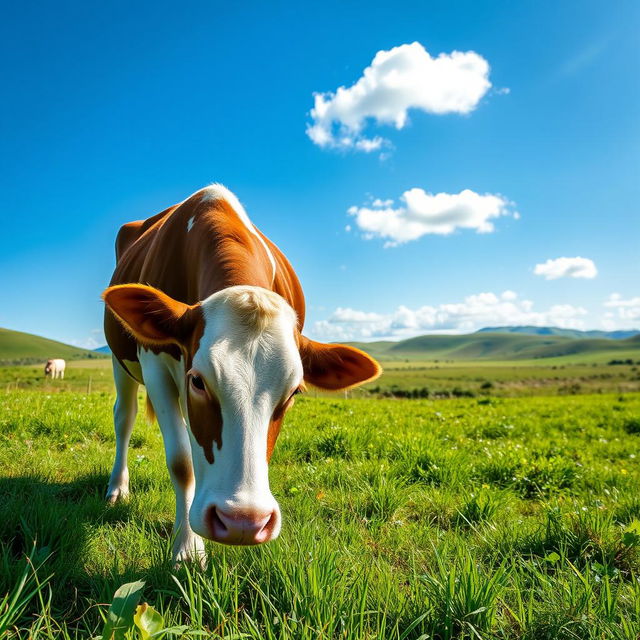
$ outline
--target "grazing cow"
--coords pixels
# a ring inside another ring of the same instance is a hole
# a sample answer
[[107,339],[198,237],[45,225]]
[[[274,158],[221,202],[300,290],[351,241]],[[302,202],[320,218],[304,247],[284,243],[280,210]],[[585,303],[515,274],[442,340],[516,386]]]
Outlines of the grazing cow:
[[146,385],[148,411],[156,416],[163,436],[167,464],[176,495],[174,560],[203,559],[203,537],[223,543],[247,545],[263,543],[276,537],[280,529],[280,510],[269,488],[268,464],[285,414],[306,383],[330,390],[346,389],[376,378],[382,370],[375,360],[353,347],[314,342],[301,334],[305,316],[304,298],[298,278],[282,252],[252,224],[237,198],[222,185],[212,185],[147,220],[124,224],[116,240],[117,265],[109,288],[105,289],[105,335],[112,350],[117,399],[114,408],[116,454],[106,499],[113,502],[129,493],[127,450],[137,409],[137,386]]
[[64,375],[66,366],[66,363],[64,359],[48,359],[45,365],[44,374],[46,378],[49,374],[52,380],[57,378],[64,379]]

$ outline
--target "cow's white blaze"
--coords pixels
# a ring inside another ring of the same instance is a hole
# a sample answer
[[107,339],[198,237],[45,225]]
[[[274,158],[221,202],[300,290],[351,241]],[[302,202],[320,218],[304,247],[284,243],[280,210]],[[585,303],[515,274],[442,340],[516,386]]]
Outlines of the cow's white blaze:
[[[214,463],[206,459],[204,450],[190,431],[193,464],[196,481],[196,491],[189,518],[193,530],[209,538],[208,513],[212,506],[227,513],[247,512],[273,514],[276,520],[270,538],[277,536],[280,521],[278,506],[270,491],[267,458],[267,441],[270,422],[274,412],[302,382],[303,370],[295,338],[296,316],[290,306],[278,295],[259,287],[235,286],[216,293],[202,303],[205,328],[192,363],[192,370],[202,377],[209,391],[219,402],[222,416],[221,449],[213,445]],[[185,404],[187,394],[194,391],[185,385]],[[188,415],[187,407],[183,406],[184,414]]]

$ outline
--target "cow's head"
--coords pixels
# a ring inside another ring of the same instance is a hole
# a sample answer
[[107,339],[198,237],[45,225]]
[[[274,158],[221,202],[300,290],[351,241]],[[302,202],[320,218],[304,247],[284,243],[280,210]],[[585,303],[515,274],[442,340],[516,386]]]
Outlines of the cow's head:
[[51,373],[53,361],[52,360],[48,360],[45,364],[44,373],[45,377]]
[[268,465],[284,416],[306,383],[325,389],[337,390],[349,388],[377,377],[381,370],[377,362],[363,352],[347,346],[323,344],[309,340],[299,333],[295,313],[282,297],[258,286],[230,286],[194,306],[178,302],[157,289],[142,285],[118,285],[105,290],[104,298],[108,307],[141,344],[154,348],[178,345],[182,353],[184,376],[179,382],[180,401],[189,429],[195,478],[195,495],[190,512],[190,523],[194,531],[204,537],[228,544],[258,544],[277,537],[280,527],[280,510],[269,488]]

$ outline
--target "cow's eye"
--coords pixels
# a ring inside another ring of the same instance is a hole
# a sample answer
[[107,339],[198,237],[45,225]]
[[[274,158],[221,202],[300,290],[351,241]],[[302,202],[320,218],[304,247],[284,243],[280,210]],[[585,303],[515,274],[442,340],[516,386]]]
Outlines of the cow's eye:
[[202,377],[196,375],[192,375],[190,379],[193,386],[193,387],[199,391],[204,391],[205,389],[204,381],[203,381]]

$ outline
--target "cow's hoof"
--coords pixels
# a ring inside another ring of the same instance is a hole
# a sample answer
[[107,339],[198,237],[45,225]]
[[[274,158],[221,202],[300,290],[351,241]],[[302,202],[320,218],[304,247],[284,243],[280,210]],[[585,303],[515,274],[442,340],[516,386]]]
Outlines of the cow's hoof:
[[126,501],[129,497],[129,489],[122,487],[117,487],[113,488],[109,488],[106,495],[106,502],[111,505],[121,501]]
[[207,558],[202,538],[194,537],[174,547],[173,560],[175,569],[179,569],[183,564],[193,564],[200,567],[201,569],[205,569],[207,565]]

